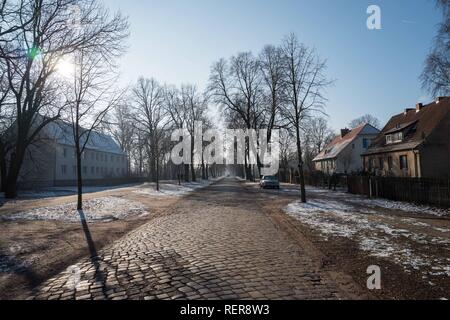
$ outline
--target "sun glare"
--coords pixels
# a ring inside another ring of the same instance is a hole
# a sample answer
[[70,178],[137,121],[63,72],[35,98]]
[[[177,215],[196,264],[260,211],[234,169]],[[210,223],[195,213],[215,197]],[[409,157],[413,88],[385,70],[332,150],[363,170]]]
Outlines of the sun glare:
[[65,78],[69,78],[72,76],[73,76],[75,68],[73,61],[72,61],[68,58],[62,58],[57,64],[56,69],[58,74],[63,77]]

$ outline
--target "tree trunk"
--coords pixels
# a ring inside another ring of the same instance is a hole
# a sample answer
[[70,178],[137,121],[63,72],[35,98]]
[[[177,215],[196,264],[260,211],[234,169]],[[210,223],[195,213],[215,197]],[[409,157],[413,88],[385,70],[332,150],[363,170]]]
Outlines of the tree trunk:
[[184,176],[185,182],[189,182],[190,181],[189,177],[190,175],[189,168],[189,164],[185,164],[184,167]]
[[195,182],[196,182],[196,175],[195,168],[194,164],[191,164],[191,171],[192,181]]
[[301,143],[300,134],[298,124],[296,130],[297,149],[298,161],[299,176],[300,182],[301,196],[301,200],[302,204],[307,202],[306,195],[304,174],[303,161]]
[[79,211],[83,210],[82,205],[82,171],[81,154],[79,151],[79,147],[77,144],[77,210]]
[[17,197],[17,183],[20,171],[23,161],[25,151],[22,145],[17,145],[15,152],[11,157],[10,167],[8,171],[8,175],[6,180],[5,195],[6,199],[13,199]]
[[159,178],[159,161],[158,157],[159,158],[158,154],[156,154],[156,169],[155,167],[156,175],[156,190],[159,191],[160,191]]
[[201,167],[202,173],[202,179],[205,180],[206,180],[206,170],[204,160],[202,156],[202,163]]
[[6,163],[6,156],[2,150],[0,157],[0,179],[0,192],[4,192],[6,187],[7,172]]

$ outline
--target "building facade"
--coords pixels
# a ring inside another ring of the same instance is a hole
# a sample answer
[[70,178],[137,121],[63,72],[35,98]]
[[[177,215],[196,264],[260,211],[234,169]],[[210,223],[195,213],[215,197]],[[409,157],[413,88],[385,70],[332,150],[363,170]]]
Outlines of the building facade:
[[415,108],[407,108],[403,113],[393,116],[371,146],[363,155],[365,171],[375,175],[401,177],[411,177],[450,178],[450,97],[441,97],[428,105],[417,104]]
[[[75,147],[71,124],[60,121],[49,124],[43,129],[37,142],[29,147],[24,161],[19,180],[19,186],[22,188],[28,188],[58,186],[69,186],[76,185],[77,176],[76,157]],[[106,184],[116,180],[128,177],[128,158],[111,136],[96,132],[92,132],[82,157],[82,174],[85,185],[95,185]]]
[[342,129],[341,134],[325,147],[323,151],[313,159],[313,162],[316,170],[331,175],[335,173],[339,173],[343,174],[359,172],[363,170],[363,164],[361,154],[366,151],[371,144],[372,140],[376,138],[380,131],[369,124],[364,124],[351,130],[347,129]]

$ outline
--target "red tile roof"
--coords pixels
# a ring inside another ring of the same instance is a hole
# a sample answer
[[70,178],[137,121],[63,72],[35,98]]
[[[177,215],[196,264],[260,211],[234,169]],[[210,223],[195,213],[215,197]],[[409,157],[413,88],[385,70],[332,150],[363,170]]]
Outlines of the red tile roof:
[[[450,116],[450,97],[442,97],[438,104],[436,101],[422,107],[418,113],[416,109],[410,109],[400,114],[393,116],[376,139],[372,143],[369,149],[363,154],[365,155],[383,153],[395,151],[410,150],[419,147],[445,117]],[[399,143],[386,144],[386,135],[404,130],[405,134],[403,141]],[[408,130],[409,127],[414,128],[414,130]]]

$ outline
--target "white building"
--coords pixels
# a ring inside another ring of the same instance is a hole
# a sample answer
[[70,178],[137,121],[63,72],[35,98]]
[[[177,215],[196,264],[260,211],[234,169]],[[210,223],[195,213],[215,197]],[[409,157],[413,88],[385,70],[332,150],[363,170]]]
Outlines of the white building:
[[320,154],[315,158],[313,160],[316,170],[321,171],[327,174],[340,173],[346,173],[359,172],[363,170],[363,161],[361,156],[369,147],[372,141],[376,138],[380,131],[369,124],[365,124],[351,130],[347,129],[341,130],[341,135],[335,137],[332,142],[328,144]]
[[[76,160],[75,145],[73,136],[72,125],[62,121],[57,121],[49,124],[41,131],[39,139],[32,145],[28,148],[19,179],[19,186],[24,188],[58,186],[69,186],[76,185]],[[113,183],[128,176],[128,158],[111,136],[96,132],[92,132],[82,157],[82,174],[85,185],[96,185]]]

